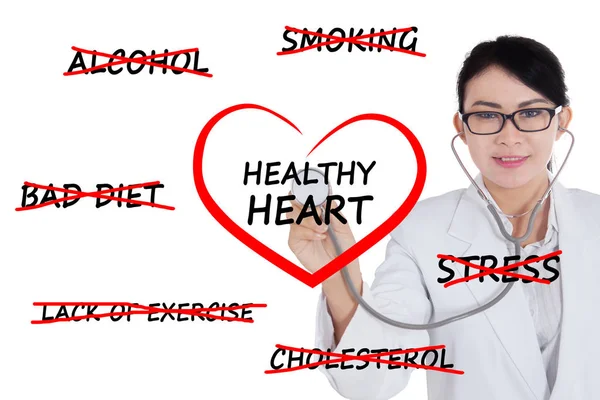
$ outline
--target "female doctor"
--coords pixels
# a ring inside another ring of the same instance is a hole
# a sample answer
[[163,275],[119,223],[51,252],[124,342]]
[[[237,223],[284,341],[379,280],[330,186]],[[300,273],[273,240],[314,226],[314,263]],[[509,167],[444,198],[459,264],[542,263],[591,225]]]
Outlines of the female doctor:
[[[600,330],[597,319],[600,302],[600,263],[596,252],[600,249],[600,196],[578,189],[567,189],[557,181],[535,218],[529,239],[521,243],[521,260],[532,255],[541,256],[560,249],[563,253],[551,263],[560,275],[550,284],[518,281],[505,297],[485,311],[434,329],[420,330],[398,328],[375,318],[354,300],[339,271],[324,282],[318,308],[316,348],[340,353],[344,349],[406,349],[445,344],[446,362],[463,371],[462,375],[427,370],[428,399],[473,400],[526,400],[600,399],[600,343],[593,340]],[[459,110],[454,116],[453,123],[479,171],[475,180],[497,210],[505,230],[515,238],[524,235],[533,207],[548,188],[553,175],[550,162],[554,143],[560,139],[572,117],[560,62],[546,46],[528,38],[504,36],[475,46],[464,62],[457,83]],[[385,317],[406,323],[425,324],[446,319],[485,304],[498,295],[506,284],[487,277],[482,281],[475,279],[445,288],[439,281],[438,253],[456,256],[493,255],[500,258],[514,253],[514,244],[506,240],[475,186],[418,202],[401,224],[391,233],[384,262],[377,268],[373,285],[363,282],[358,259],[348,266],[351,279],[363,299]],[[349,399],[390,399],[405,388],[413,368],[388,369],[386,364],[371,363],[364,369],[321,368],[338,394]],[[304,219],[301,225],[290,224],[289,246],[306,269],[313,273],[335,257],[334,245],[325,225],[317,225],[313,219]],[[333,217],[332,227],[343,251],[356,243],[350,228]],[[465,276],[464,266],[448,261],[445,265],[453,269],[456,278]],[[297,202],[287,217],[295,219],[302,208]],[[529,117],[546,122],[531,129]]]

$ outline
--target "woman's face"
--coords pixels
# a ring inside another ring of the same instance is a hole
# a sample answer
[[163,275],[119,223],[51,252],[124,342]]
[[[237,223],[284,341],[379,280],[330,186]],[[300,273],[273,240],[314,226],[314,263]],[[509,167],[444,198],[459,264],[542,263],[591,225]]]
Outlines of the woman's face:
[[[471,133],[467,125],[462,123],[456,114],[455,124],[457,131],[465,133],[460,137],[468,146],[471,157],[483,176],[500,187],[509,188],[516,188],[526,184],[532,180],[546,174],[546,166],[551,156],[554,142],[562,136],[563,131],[558,130],[559,125],[566,128],[570,119],[570,109],[563,106],[563,112],[554,116],[548,128],[537,132],[520,132],[511,121],[507,120],[499,133],[488,135],[478,135]],[[556,108],[559,104],[554,104],[539,93],[531,89],[499,67],[492,66],[479,75],[468,81],[465,88],[464,105],[464,113],[487,111],[508,114],[521,109],[534,108]]]

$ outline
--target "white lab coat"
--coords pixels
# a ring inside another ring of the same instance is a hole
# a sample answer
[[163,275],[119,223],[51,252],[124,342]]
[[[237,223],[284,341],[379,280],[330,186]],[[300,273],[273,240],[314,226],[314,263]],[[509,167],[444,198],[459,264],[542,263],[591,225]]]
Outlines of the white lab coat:
[[[380,322],[359,306],[337,347],[333,348],[333,327],[323,295],[318,300],[316,348],[339,352],[343,349],[391,349],[446,345],[446,363],[454,363],[454,369],[465,371],[464,376],[434,371],[427,371],[428,400],[585,400],[600,399],[600,325],[598,321],[600,301],[600,196],[578,189],[567,189],[558,182],[553,190],[558,224],[563,306],[558,373],[551,395],[534,328],[521,282],[517,282],[507,296],[487,311],[433,330],[419,331],[400,329]],[[444,288],[436,278],[448,275],[439,269],[437,255],[441,253],[456,256],[495,254],[502,266],[502,257],[506,255],[506,243],[486,205],[472,185],[467,189],[461,189],[436,197],[420,201],[406,218],[391,234],[385,261],[378,267],[373,285],[363,284],[363,298],[387,317],[410,323],[425,323],[426,314],[432,312],[434,321],[448,318],[485,303],[500,292],[507,284],[497,283],[487,276],[482,283],[477,279]],[[413,368],[387,369],[385,364],[378,370],[374,362],[364,369],[319,369],[326,375],[334,389],[345,398],[376,400],[392,398],[406,386]],[[455,279],[464,276],[464,265],[445,262],[455,270]],[[363,361],[356,361],[354,365],[364,365]],[[471,275],[481,271],[471,269]]]

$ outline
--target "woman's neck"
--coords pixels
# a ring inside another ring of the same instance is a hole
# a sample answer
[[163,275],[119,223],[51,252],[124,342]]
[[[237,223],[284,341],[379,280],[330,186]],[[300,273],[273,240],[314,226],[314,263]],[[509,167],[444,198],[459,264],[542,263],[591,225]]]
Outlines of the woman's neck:
[[483,177],[484,184],[502,212],[508,215],[518,215],[530,211],[548,188],[549,184],[547,172],[542,173],[523,186],[516,188],[504,188]]
[[[501,187],[483,177],[484,183],[500,209],[504,214],[511,215],[519,215],[531,211],[537,202],[548,188],[549,184],[547,173],[545,170],[544,172],[522,187],[509,189]],[[542,208],[535,218],[532,234],[522,244],[523,247],[528,244],[536,242],[543,239],[547,228],[550,202],[546,200]],[[531,214],[529,213],[523,216],[509,219],[513,227],[513,232],[512,236],[519,237],[525,234]]]

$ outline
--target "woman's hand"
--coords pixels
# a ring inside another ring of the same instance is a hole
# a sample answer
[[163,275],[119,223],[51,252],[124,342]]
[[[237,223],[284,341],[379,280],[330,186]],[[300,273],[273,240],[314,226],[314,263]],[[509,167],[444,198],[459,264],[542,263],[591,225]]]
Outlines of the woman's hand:
[[[321,225],[317,224],[315,218],[311,216],[303,219],[300,224],[295,223],[303,207],[297,201],[293,200],[292,202],[293,211],[286,213],[287,218],[295,219],[290,228],[288,244],[290,248],[305,268],[312,273],[317,271],[339,255],[336,252],[331,237],[328,231],[328,226],[324,222],[324,217],[320,207],[318,208]],[[354,245],[356,241],[348,224],[344,224],[331,213],[330,220],[330,227],[334,231],[342,252]],[[356,261],[351,264],[356,264],[356,268],[358,263]]]
[[[293,210],[286,214],[288,219],[293,217],[294,221],[290,226],[288,245],[305,268],[312,273],[317,271],[339,255],[336,252],[327,225],[323,223],[324,217],[319,207],[319,216],[322,224],[318,225],[314,217],[303,218],[300,224],[295,223],[303,207],[296,201],[291,201]],[[334,340],[337,345],[351,320],[358,305],[350,293],[340,273],[337,272],[323,282],[322,287],[326,298],[327,306],[334,328]],[[329,227],[334,231],[342,253],[354,245],[356,241],[348,224],[344,224],[331,214]],[[358,293],[362,294],[362,278],[357,258],[348,265],[350,277]]]

